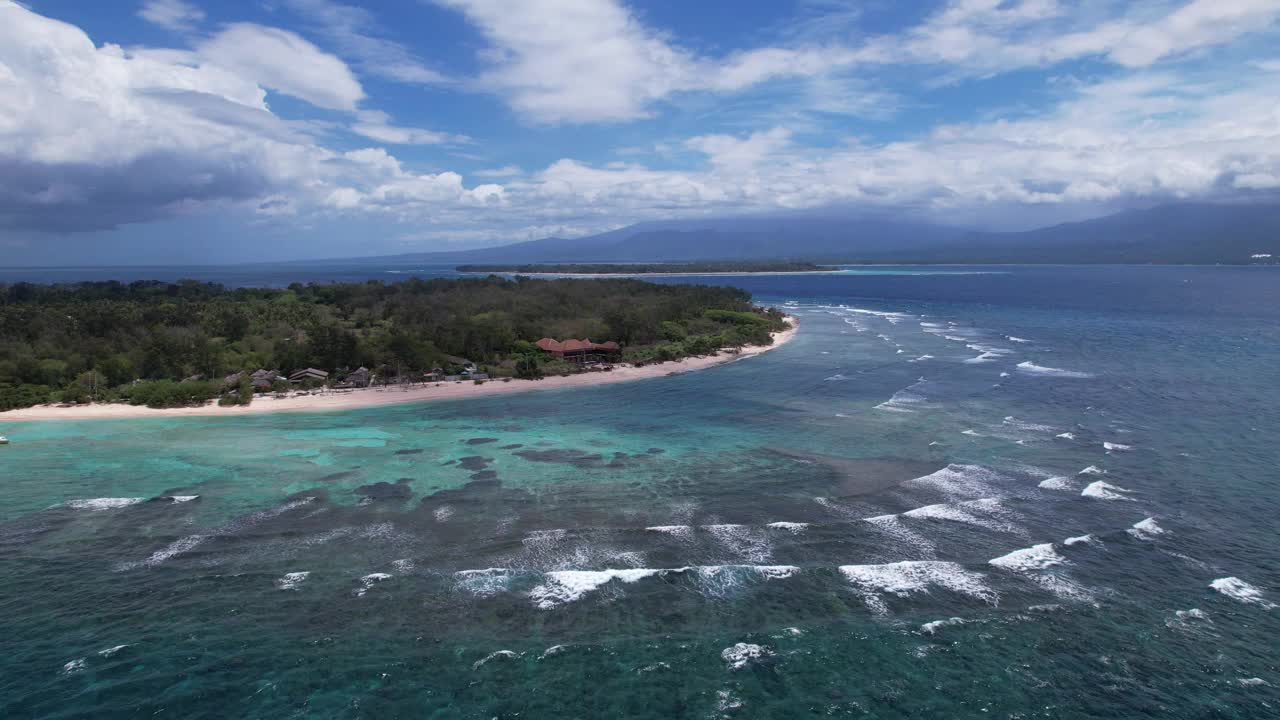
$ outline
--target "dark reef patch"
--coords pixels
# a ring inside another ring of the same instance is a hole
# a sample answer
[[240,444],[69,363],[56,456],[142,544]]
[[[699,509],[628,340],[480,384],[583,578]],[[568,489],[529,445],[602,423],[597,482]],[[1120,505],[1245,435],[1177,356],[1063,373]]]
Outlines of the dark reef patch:
[[489,464],[493,462],[492,458],[480,456],[468,456],[461,459],[458,464],[462,468],[466,470],[479,471],[486,469]]
[[604,459],[601,454],[575,449],[550,449],[546,450],[522,450],[513,454],[532,462],[568,464],[577,467],[597,467],[603,465]]
[[492,470],[484,470],[471,474],[470,479],[474,481],[487,481],[496,480],[498,476],[497,472]]
[[317,479],[317,482],[333,482],[357,476],[360,473],[356,470],[348,470],[325,475]]
[[417,448],[411,449],[403,449],[395,451],[394,455],[414,455],[423,453],[425,449]]
[[464,441],[466,445],[477,445],[488,444],[498,442],[498,438],[486,437],[480,437],[478,438],[471,438]]
[[498,449],[506,450],[510,450],[522,448],[524,444],[516,443],[502,446]]
[[353,494],[361,495],[372,500],[409,500],[414,494],[409,485],[411,478],[400,478],[394,484],[383,481],[361,486],[353,490]]

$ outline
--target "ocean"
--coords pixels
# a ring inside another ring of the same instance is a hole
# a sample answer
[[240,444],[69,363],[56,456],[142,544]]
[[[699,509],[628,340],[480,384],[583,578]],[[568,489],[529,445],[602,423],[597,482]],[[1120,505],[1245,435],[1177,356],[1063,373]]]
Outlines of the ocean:
[[[14,444],[0,449],[0,716],[7,718],[797,718],[1267,718],[1280,716],[1280,472],[1280,270],[1220,267],[862,268],[844,275],[662,278],[738,285],[801,319],[798,338],[771,353],[697,373],[609,386],[328,414],[0,424]],[[253,285],[320,279],[261,273]],[[348,267],[331,279],[397,276]],[[203,279],[238,284],[215,270]]]

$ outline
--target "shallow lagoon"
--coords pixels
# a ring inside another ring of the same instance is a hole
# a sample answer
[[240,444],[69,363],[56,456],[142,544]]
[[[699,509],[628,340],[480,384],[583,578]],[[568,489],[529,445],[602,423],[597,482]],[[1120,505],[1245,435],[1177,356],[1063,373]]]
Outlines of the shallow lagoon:
[[0,707],[6,717],[615,717],[917,717],[1268,717],[1280,702],[1277,648],[1280,554],[1274,542],[1280,412],[1280,277],[1257,268],[1005,268],[1000,275],[705,278],[741,285],[802,317],[800,337],[772,353],[704,372],[606,387],[330,414],[22,424],[7,428],[0,510]]

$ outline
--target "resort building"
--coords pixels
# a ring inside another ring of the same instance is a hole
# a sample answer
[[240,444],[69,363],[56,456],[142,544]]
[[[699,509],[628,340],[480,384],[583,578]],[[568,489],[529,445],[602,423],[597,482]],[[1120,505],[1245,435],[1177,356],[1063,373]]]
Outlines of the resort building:
[[327,381],[329,373],[325,371],[313,368],[307,368],[298,371],[289,376],[288,380],[292,383],[300,383],[312,380],[324,382]]
[[621,348],[618,343],[611,341],[603,343],[595,343],[587,339],[571,339],[561,342],[551,338],[543,338],[536,342],[536,346],[543,351],[571,362],[580,363],[591,361],[603,361],[616,359],[621,353]]

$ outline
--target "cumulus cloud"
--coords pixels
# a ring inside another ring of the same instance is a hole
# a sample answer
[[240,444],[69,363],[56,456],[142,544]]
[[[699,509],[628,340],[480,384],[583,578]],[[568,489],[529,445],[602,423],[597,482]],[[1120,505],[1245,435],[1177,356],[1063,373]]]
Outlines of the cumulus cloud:
[[[1081,11],[1054,0],[952,0],[914,26],[852,43],[805,19],[805,32],[794,33],[783,43],[737,51],[720,58],[697,54],[647,25],[619,0],[530,0],[515,5],[497,0],[434,0],[459,11],[484,34],[489,44],[480,57],[490,66],[478,79],[479,86],[501,95],[521,116],[538,123],[584,123],[634,120],[652,115],[656,104],[686,92],[736,93],[769,82],[799,78],[830,79],[860,68],[869,72],[885,67],[942,66],[944,77],[999,74],[1086,58],[1103,59],[1124,67],[1145,67],[1165,58],[1228,42],[1269,28],[1280,16],[1280,4],[1272,0],[1193,0],[1182,5],[1163,2],[1136,4],[1100,0]],[[810,93],[817,110],[837,107],[831,94]],[[867,104],[840,98],[841,108],[864,108]],[[857,15],[833,15],[833,21],[848,22]]]
[[137,14],[148,22],[173,31],[189,31],[205,19],[205,14],[203,10],[191,3],[180,0],[146,0]]
[[[404,172],[386,152],[349,156],[327,149],[320,140],[321,125],[283,119],[269,111],[265,86],[323,107],[354,108],[363,94],[346,66],[290,33],[252,25],[232,25],[200,45],[196,51],[141,49],[127,51],[112,44],[97,46],[80,28],[36,14],[15,3],[0,0],[0,227],[54,231],[100,230],[232,203],[269,215],[290,214],[301,204],[321,205],[336,189],[382,184],[387,175],[407,186],[431,184],[427,178]],[[445,202],[473,202],[502,194],[493,187],[466,189],[454,175],[441,173],[441,192],[431,196]]]
[[285,30],[248,23],[236,23],[197,45],[196,53],[218,66],[273,90],[303,100],[320,108],[353,111],[364,97],[363,88],[345,63],[335,56],[324,52],[297,34]]

